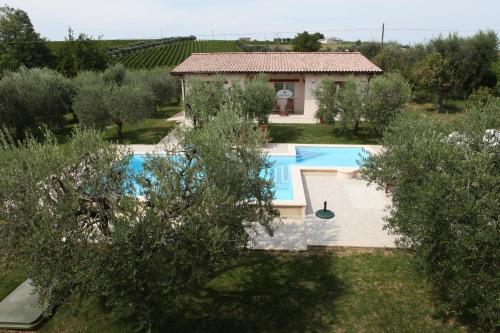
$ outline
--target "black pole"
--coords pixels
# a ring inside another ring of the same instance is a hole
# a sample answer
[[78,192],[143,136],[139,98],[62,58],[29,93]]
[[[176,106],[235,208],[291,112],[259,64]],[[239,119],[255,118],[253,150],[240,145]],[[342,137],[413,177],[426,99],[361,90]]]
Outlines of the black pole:
[[324,201],[324,210],[326,213],[327,207],[327,201]]

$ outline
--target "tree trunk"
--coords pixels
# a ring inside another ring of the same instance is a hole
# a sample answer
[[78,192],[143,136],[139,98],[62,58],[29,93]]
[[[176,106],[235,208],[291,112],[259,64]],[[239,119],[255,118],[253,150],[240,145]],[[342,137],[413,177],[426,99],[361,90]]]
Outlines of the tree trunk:
[[72,108],[71,111],[73,117],[73,121],[74,123],[78,123],[79,121],[76,113]]
[[444,98],[443,94],[439,93],[438,96],[436,111],[436,113],[440,113],[442,110]]
[[358,137],[359,129],[359,125],[360,121],[358,120],[359,121],[355,121],[355,123],[352,134],[353,134],[353,137]]
[[116,121],[117,129],[118,139],[120,142],[123,141],[123,123],[122,121],[118,121],[117,123]]

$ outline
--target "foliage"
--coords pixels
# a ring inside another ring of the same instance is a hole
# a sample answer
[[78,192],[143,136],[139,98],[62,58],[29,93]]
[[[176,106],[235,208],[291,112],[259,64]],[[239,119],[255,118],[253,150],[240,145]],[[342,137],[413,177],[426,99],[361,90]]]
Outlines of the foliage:
[[168,69],[158,67],[148,70],[135,70],[130,72],[129,75],[131,80],[137,80],[145,83],[150,86],[155,98],[155,103],[158,105],[165,105],[170,102],[173,98],[180,99],[180,84],[179,80],[170,75]]
[[437,112],[441,111],[444,102],[455,85],[456,76],[448,59],[443,57],[440,53],[432,53],[416,64],[413,70],[413,78],[416,86],[436,93],[437,95]]
[[500,177],[498,172],[500,164],[498,150],[499,144],[498,129],[500,125],[498,116],[500,102],[497,98],[483,107],[471,109],[453,125],[443,125],[418,112],[404,112],[400,118],[391,124],[384,137],[383,144],[385,149],[381,154],[369,156],[364,163],[363,178],[382,186],[389,184],[395,186],[392,196],[394,207],[388,219],[388,230],[401,236],[401,245],[412,249],[417,259],[435,287],[441,299],[452,313],[474,321],[478,328],[494,331],[500,327],[500,312],[498,300],[500,296],[498,277],[500,273],[499,258],[500,241],[499,232],[499,207]]
[[338,87],[332,79],[327,78],[319,82],[317,86],[313,91],[313,95],[314,95],[317,102],[318,108],[315,114],[315,118],[328,123],[334,123],[339,112],[338,91]]
[[259,124],[267,124],[269,116],[272,112],[276,105],[276,94],[273,88],[269,84],[267,75],[261,74],[253,79],[244,81],[243,86],[236,82],[231,89],[231,96],[234,102],[240,106],[243,113],[247,116],[252,118],[256,118]]
[[118,139],[123,141],[123,125],[127,122],[133,122],[145,119],[154,112],[154,96],[149,86],[141,81],[133,81],[129,82],[123,81],[121,85],[113,81],[106,81],[105,78],[119,78],[120,81],[122,76],[106,75],[102,75],[95,73],[86,72],[82,77],[77,77],[76,81],[78,86],[76,95],[73,101],[73,107],[82,125],[89,127],[93,127],[99,129],[104,129],[108,124],[113,123],[117,126]]
[[485,107],[490,101],[492,97],[492,89],[482,86],[472,92],[472,93],[468,98],[466,107],[467,109],[471,109],[477,107]]
[[[431,41],[429,47],[431,51],[438,52],[443,57],[447,59],[450,65],[450,71],[454,84],[454,91],[462,91],[467,94],[481,85],[486,85],[489,76],[495,76],[491,70],[491,66],[498,58],[497,49],[499,41],[495,31],[490,30],[485,32],[481,31],[470,37],[466,38],[459,37],[456,33],[448,35],[446,38],[440,36]],[[490,85],[494,86],[495,82]]]
[[0,123],[8,129],[13,130],[12,134],[18,139],[23,139],[26,130],[35,134],[42,127],[47,125],[49,129],[56,130],[64,126],[65,121],[63,115],[69,111],[71,104],[71,87],[68,80],[58,73],[53,70],[47,69],[28,69],[22,66],[18,72],[6,72],[0,82]]
[[103,78],[106,83],[119,85],[119,86],[125,83],[128,79],[127,75],[128,75],[127,69],[121,64],[116,64],[112,66],[106,69],[106,70],[103,74]]
[[[261,170],[269,165],[259,148],[260,141],[252,123],[243,121],[237,112],[225,109],[201,129],[179,129],[176,133],[179,144],[172,150],[166,151],[167,156],[154,155],[147,157],[142,175],[130,174],[128,152],[103,141],[95,132],[77,130],[69,143],[63,148],[49,135],[45,143],[28,140],[18,147],[3,138],[0,162],[0,218],[0,253],[11,255],[26,266],[43,304],[62,304],[69,294],[84,303],[95,297],[102,299],[117,317],[131,319],[137,329],[146,330],[163,318],[179,296],[194,291],[230,265],[250,241],[247,229],[252,227],[252,222],[259,222],[271,232],[269,225],[276,215],[272,202],[273,194],[271,182],[260,178]],[[132,182],[133,178],[140,184],[143,197],[138,201]]]
[[54,63],[54,56],[48,48],[45,41],[35,30],[28,15],[25,11],[6,6],[0,7],[0,73],[6,70],[17,70],[21,65],[29,68],[36,67],[42,67],[46,66],[51,67]]
[[377,76],[370,80],[369,97],[363,114],[365,118],[371,125],[372,130],[378,134],[382,134],[391,121],[397,117],[403,110],[410,97],[410,86],[403,76],[397,73],[391,73],[381,76]]
[[313,34],[309,34],[306,30],[302,33],[297,34],[293,41],[293,51],[306,52],[316,52],[321,49],[321,45],[319,39],[323,38],[322,34],[317,33]]
[[186,40],[182,41],[178,41],[161,46],[139,51],[133,52],[118,56],[113,56],[110,61],[112,63],[121,63],[128,68],[135,69],[148,69],[158,67],[169,67],[176,66],[193,53],[208,52],[237,52],[242,50],[237,45],[235,41],[230,41],[208,40],[204,41],[192,40]]
[[359,126],[361,119],[365,116],[366,112],[365,108],[368,106],[368,82],[356,78],[350,75],[338,90],[338,104],[339,110],[338,115],[340,119],[340,122],[344,131],[351,130],[354,137],[358,135]]
[[400,72],[406,79],[411,80],[411,73],[412,67],[426,56],[428,52],[426,47],[421,44],[417,44],[410,47],[403,47],[396,43],[391,42],[385,45],[384,46],[383,52],[380,52],[371,59],[375,63],[386,72]]
[[330,79],[326,79],[321,81],[313,92],[315,97],[318,102],[318,110],[315,117],[319,118],[328,123],[334,123],[337,119],[340,123],[344,131],[350,130],[354,136],[357,136],[360,123],[363,120],[369,124],[372,131],[379,135],[383,132],[386,127],[403,109],[410,96],[410,90],[409,85],[405,79],[399,74],[395,73],[392,73],[381,76],[376,76],[368,83],[352,76],[348,78],[343,85],[338,86]]
[[191,78],[188,82],[186,94],[186,112],[193,120],[195,126],[201,126],[212,117],[219,113],[228,102],[226,91],[224,87],[224,79],[221,77],[217,77],[214,81],[206,82],[196,78]]
[[68,77],[74,77],[81,71],[103,71],[107,65],[107,58],[106,51],[90,37],[82,33],[76,38],[75,37],[71,28],[68,28],[68,36],[66,37],[66,41],[58,51],[57,53],[58,61],[56,68]]

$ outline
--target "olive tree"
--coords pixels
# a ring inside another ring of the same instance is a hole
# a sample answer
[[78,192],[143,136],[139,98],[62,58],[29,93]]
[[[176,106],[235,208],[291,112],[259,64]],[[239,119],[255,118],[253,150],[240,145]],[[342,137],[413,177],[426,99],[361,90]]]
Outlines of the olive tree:
[[358,135],[359,126],[362,119],[365,115],[366,111],[368,95],[368,82],[351,76],[344,82],[343,86],[338,88],[337,97],[338,101],[338,115],[343,129],[351,131],[354,136]]
[[186,102],[186,111],[193,119],[195,127],[201,126],[205,122],[222,110],[228,101],[227,94],[224,85],[224,81],[221,76],[213,81],[208,82],[195,78],[190,79],[187,87]]
[[53,305],[63,303],[69,294],[82,301],[98,298],[103,300],[116,316],[129,318],[141,330],[154,329],[161,322],[178,297],[196,290],[231,264],[251,242],[247,229],[260,222],[271,234],[270,224],[277,214],[272,205],[273,192],[271,182],[261,177],[261,171],[270,164],[259,148],[259,135],[251,122],[244,120],[239,110],[225,108],[200,129],[181,128],[175,131],[179,144],[162,155],[150,155],[145,160],[142,173],[131,173],[129,152],[105,142],[99,134],[90,130],[77,130],[66,147],[59,146],[50,134],[44,143],[30,140],[18,146],[3,135],[0,143],[0,251],[25,265],[43,304]]
[[61,128],[65,125],[64,114],[70,110],[71,104],[71,87],[69,81],[60,74],[50,69],[29,69],[22,67],[16,72],[7,72],[0,81],[0,123],[10,129],[14,130],[14,136],[19,139],[23,138],[26,131],[36,132],[41,127],[46,126],[53,131]]
[[261,74],[255,78],[244,82],[242,86],[239,82],[234,82],[231,92],[230,98],[232,98],[233,102],[239,105],[244,113],[249,117],[257,119],[258,123],[262,125],[268,123],[268,119],[276,105],[276,95],[274,89],[269,84],[267,75]]
[[179,80],[171,76],[168,69],[157,67],[159,68],[136,70],[129,72],[128,75],[130,80],[143,82],[150,86],[155,98],[155,104],[160,105],[164,105],[172,101],[174,98],[178,100],[180,97],[180,85]]
[[318,108],[315,114],[315,118],[319,119],[321,122],[334,123],[336,118],[340,111],[338,96],[338,87],[333,80],[328,78],[319,82],[317,86],[313,91],[313,95],[314,95],[317,102]]
[[493,331],[500,326],[499,306],[500,288],[497,278],[500,274],[499,199],[500,188],[499,159],[500,138],[498,113],[500,109],[500,101],[496,99],[481,107],[472,108],[453,125],[443,124],[418,111],[403,113],[390,125],[383,138],[384,151],[379,154],[369,156],[363,163],[363,178],[382,186],[391,183],[394,187],[392,195],[393,208],[389,217],[387,226],[390,231],[400,236],[400,246],[412,249],[417,262],[425,271],[434,285],[440,298],[454,314],[476,320],[475,325]]
[[401,75],[397,73],[391,73],[381,76],[375,76],[370,82],[368,102],[364,116],[366,120],[370,123],[372,130],[380,135],[394,118],[405,109],[406,102],[410,99],[411,89],[406,79]]
[[437,95],[437,103],[436,111],[440,113],[445,100],[456,85],[456,77],[455,72],[449,59],[443,56],[439,53],[432,53],[414,65],[412,76],[415,83],[416,87],[427,90]]
[[[119,84],[101,74],[89,72],[84,72],[81,76],[77,77],[75,83],[77,91],[73,101],[73,107],[82,125],[89,126],[99,129],[103,129],[110,124],[115,124],[117,128],[118,139],[123,141],[123,125],[128,122],[133,122],[148,118],[154,111],[154,96],[150,87],[146,84],[139,81],[132,81],[130,82],[118,80],[122,84]],[[112,77],[122,77],[120,75]]]

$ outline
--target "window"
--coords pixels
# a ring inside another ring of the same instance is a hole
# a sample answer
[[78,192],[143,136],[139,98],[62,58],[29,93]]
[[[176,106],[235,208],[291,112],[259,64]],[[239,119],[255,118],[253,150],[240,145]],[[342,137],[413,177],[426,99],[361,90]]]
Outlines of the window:
[[276,82],[274,83],[275,87],[275,91],[276,93],[279,91],[283,90],[287,90],[291,92],[293,94],[289,97],[293,97],[294,95],[294,82]]

